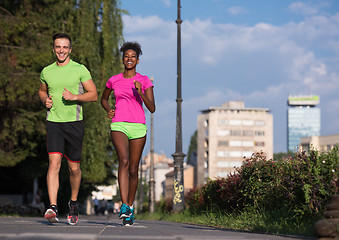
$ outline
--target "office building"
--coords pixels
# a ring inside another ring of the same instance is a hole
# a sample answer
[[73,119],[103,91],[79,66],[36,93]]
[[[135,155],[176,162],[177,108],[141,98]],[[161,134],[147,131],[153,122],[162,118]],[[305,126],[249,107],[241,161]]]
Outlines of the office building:
[[319,96],[313,95],[289,95],[288,100],[288,106],[289,106],[287,115],[288,127],[287,141],[288,151],[296,151],[300,145],[300,141],[302,137],[319,136],[320,134],[320,126],[321,122],[320,109],[315,107],[319,102]]
[[243,164],[244,157],[249,158],[254,152],[263,152],[267,158],[273,158],[273,118],[268,109],[262,108],[247,108],[243,101],[230,101],[219,107],[211,107],[205,110],[202,110],[200,115],[198,115],[198,123],[197,146],[198,150],[197,159],[197,173],[195,185],[200,185],[206,182],[208,178],[215,179],[219,177],[226,177],[235,171],[235,167],[239,167]]
[[302,151],[315,150],[322,152],[326,152],[332,150],[334,147],[339,146],[339,134],[332,134],[334,135],[318,136],[314,136],[301,138],[301,140],[300,144],[302,148]]

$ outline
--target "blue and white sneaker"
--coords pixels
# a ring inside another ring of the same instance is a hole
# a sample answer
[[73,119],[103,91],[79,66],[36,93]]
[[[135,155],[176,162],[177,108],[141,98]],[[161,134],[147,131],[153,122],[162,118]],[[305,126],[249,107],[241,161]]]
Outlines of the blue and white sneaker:
[[122,219],[124,219],[130,217],[131,213],[132,214],[131,210],[128,205],[127,205],[123,203],[121,206],[119,214],[119,218]]
[[123,226],[132,226],[134,223],[134,209],[130,209],[131,213],[130,217],[124,218],[123,221]]

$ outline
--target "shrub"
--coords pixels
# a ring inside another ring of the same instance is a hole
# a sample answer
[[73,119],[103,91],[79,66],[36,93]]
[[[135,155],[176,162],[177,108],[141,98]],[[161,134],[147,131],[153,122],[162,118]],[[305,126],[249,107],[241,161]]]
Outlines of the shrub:
[[246,199],[246,205],[257,208],[264,208],[268,210],[279,209],[292,209],[300,214],[313,214],[324,210],[325,204],[328,200],[330,196],[338,192],[338,172],[339,158],[338,149],[336,148],[329,152],[320,154],[314,150],[307,152],[297,153],[295,157],[284,160],[275,161],[266,159],[262,153],[254,154],[250,159],[246,160],[244,165],[238,171],[241,178],[243,190],[243,194]]
[[227,178],[221,178],[214,180],[209,180],[206,184],[199,188],[195,188],[190,191],[186,197],[186,202],[188,207],[190,211],[194,213],[208,211],[232,211],[243,207],[242,198],[240,192],[240,179],[239,174],[234,173]]
[[296,153],[296,155],[285,160],[281,159],[277,161],[271,159],[267,159],[262,153],[253,154],[251,158],[245,160],[243,165],[233,174],[227,177],[209,181],[201,187],[197,187],[191,190],[186,198],[186,203],[192,213],[208,211],[218,211],[223,210],[229,212],[243,210],[244,207],[255,209],[265,209],[269,211],[285,209],[299,216],[310,215],[316,216],[320,212],[324,211],[325,205],[331,195],[338,193],[339,152],[337,147],[327,153],[322,153],[312,150],[307,153]]

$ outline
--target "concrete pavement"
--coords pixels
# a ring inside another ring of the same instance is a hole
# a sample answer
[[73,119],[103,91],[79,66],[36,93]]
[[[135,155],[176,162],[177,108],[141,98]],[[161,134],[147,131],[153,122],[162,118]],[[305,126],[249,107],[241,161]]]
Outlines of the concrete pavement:
[[211,239],[216,240],[243,240],[247,239],[274,240],[285,240],[310,239],[308,238],[285,236],[277,236],[264,234],[250,233],[219,229],[215,228],[188,224],[175,223],[162,221],[155,221],[137,220],[134,226],[126,227],[122,226],[122,221],[118,219],[117,214],[109,218],[105,216],[81,216],[77,225],[73,226],[68,225],[65,217],[60,218],[60,223],[52,224],[42,218],[34,217],[0,217],[0,239],[3,240],[11,239],[24,240],[63,239],[82,240],[102,240],[106,239],[137,240],[207,240]]

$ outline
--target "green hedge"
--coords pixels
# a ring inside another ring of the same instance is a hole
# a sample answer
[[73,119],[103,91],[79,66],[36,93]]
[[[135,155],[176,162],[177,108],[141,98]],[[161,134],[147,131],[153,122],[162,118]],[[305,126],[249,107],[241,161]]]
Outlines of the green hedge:
[[250,209],[255,209],[271,211],[286,209],[286,211],[302,216],[315,216],[324,211],[326,203],[331,195],[338,193],[339,152],[337,147],[328,152],[322,153],[312,150],[307,153],[303,152],[287,159],[275,161],[271,159],[267,159],[262,153],[253,154],[251,158],[245,160],[243,165],[232,174],[226,178],[222,178],[208,181],[205,185],[191,190],[186,197],[186,204],[190,212],[196,213],[208,211],[217,212],[223,211],[228,212],[237,212]]

